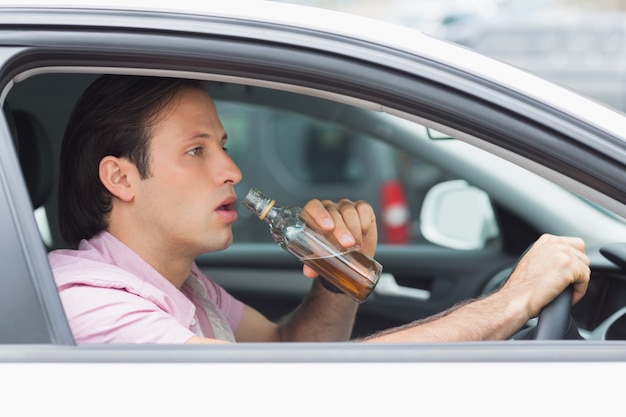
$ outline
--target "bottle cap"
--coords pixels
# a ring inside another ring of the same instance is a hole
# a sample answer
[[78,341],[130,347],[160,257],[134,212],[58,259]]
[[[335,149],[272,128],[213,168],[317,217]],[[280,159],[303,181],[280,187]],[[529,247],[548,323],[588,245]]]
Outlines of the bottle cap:
[[249,191],[244,199],[243,198],[242,205],[243,205],[257,215],[259,219],[263,220],[267,214],[275,204],[275,200],[271,199],[257,189],[253,187]]

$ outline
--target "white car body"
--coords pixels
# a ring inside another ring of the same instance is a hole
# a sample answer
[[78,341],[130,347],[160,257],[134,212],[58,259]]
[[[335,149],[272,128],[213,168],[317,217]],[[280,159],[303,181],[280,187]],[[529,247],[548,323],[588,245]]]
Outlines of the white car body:
[[[232,346],[73,346],[64,340],[54,343],[0,344],[0,390],[3,400],[0,409],[4,415],[39,415],[57,413],[68,416],[207,414],[220,412],[232,415],[332,415],[369,416],[478,414],[483,415],[624,415],[619,375],[626,372],[626,341],[509,341],[386,345],[349,343],[243,344]],[[198,13],[237,21],[264,22],[317,31],[321,37],[328,33],[412,54],[501,86],[501,90],[485,90],[485,100],[500,100],[518,107],[503,91],[519,91],[522,85],[529,116],[536,112],[535,103],[555,110],[554,127],[558,130],[568,114],[614,138],[613,156],[626,162],[626,116],[526,73],[466,50],[405,28],[350,15],[273,2],[207,2],[201,5],[196,1],[78,1],[37,1],[2,2],[0,12],[16,8],[36,7],[158,11],[185,15]],[[592,247],[600,247],[599,232],[609,241],[626,240],[626,227],[619,218],[599,217],[593,234],[577,222],[597,215],[591,206],[577,204],[579,199],[543,178],[626,217],[626,206],[618,195],[606,193],[543,164],[467,132],[383,104],[305,86],[206,72],[141,68],[138,73],[168,74],[263,86],[314,95],[415,120],[467,143],[430,142],[423,146],[448,146],[448,158],[476,152],[475,167],[468,170],[480,184],[482,169],[501,162],[503,171],[518,173],[490,186],[514,191],[517,178],[529,187],[528,206],[519,209],[540,210],[557,202],[576,204],[576,211],[560,213],[573,228],[577,228]],[[52,64],[15,74],[14,81],[3,86],[2,101],[21,80],[48,71],[85,72],[103,70],[99,68],[56,67]],[[43,310],[57,306],[51,286],[36,289]],[[77,14],[69,24],[101,26],[103,21]],[[21,229],[25,241],[38,233],[34,220]],[[181,32],[207,33],[200,18],[195,26],[178,27]],[[143,25],[133,21],[133,15],[119,16],[114,25]],[[41,263],[31,264],[32,275],[50,276]],[[19,170],[16,161],[0,159],[8,173]],[[52,334],[66,335],[68,329],[54,321]],[[15,197],[16,207],[28,205],[25,191]],[[13,190],[6,177],[0,174],[0,189]],[[48,24],[47,20],[27,22],[15,21],[14,25]],[[546,208],[545,227],[553,224],[553,214]],[[34,258],[45,259],[43,248],[33,248]],[[108,67],[107,72],[129,73],[129,68]],[[492,157],[491,152],[512,162]]]

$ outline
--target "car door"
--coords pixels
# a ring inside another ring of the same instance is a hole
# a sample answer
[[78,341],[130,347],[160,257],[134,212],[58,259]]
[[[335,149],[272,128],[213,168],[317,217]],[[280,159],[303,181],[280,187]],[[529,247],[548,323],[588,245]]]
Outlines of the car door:
[[[465,299],[481,295],[504,280],[519,255],[541,232],[572,233],[592,242],[621,235],[624,229],[608,223],[592,229],[555,221],[565,215],[562,206],[577,214],[585,204],[570,196],[564,200],[569,204],[538,204],[558,192],[552,189],[529,204],[528,194],[514,195],[512,186],[517,176],[498,170],[495,175],[483,168],[496,161],[468,166],[469,159],[439,149],[458,141],[413,135],[410,130],[382,120],[382,116],[389,116],[415,124],[422,120],[470,143],[488,142],[518,156],[545,163],[555,170],[568,171],[567,161],[574,159],[582,146],[571,138],[595,138],[597,127],[560,121],[558,134],[552,124],[553,113],[537,114],[533,101],[516,92],[492,87],[485,79],[449,65],[435,65],[429,59],[343,39],[339,36],[315,37],[314,32],[277,30],[270,25],[254,26],[255,37],[242,36],[241,26],[232,27],[227,19],[213,21],[189,35],[186,19],[170,20],[170,31],[158,34],[109,28],[110,37],[94,31],[61,26],[44,36],[27,28],[8,34],[4,41],[26,44],[7,65],[5,77],[24,72],[5,97],[11,107],[33,112],[56,143],[49,155],[56,157],[65,122],[78,95],[96,74],[106,72],[130,72],[134,69],[173,71],[179,76],[200,76],[216,83],[233,83],[244,89],[262,85],[275,92],[291,90],[293,99],[284,103],[285,110],[296,106],[299,98],[312,96],[324,100],[311,115],[344,125],[363,134],[356,143],[380,141],[396,148],[401,159],[404,151],[412,158],[423,158],[443,173],[441,179],[461,179],[486,191],[497,219],[499,234],[486,245],[471,249],[457,249],[418,238],[406,245],[380,244],[376,254],[385,271],[376,292],[361,306],[354,335],[366,335],[376,330],[431,315]],[[265,242],[238,242],[223,252],[198,257],[199,266],[234,294],[274,319],[280,317],[301,301],[310,282],[301,276],[301,265],[269,240]],[[580,177],[593,184],[598,176],[606,180],[602,192],[620,188],[621,163],[589,152],[590,162]],[[302,193],[306,186],[280,197],[283,204],[303,204],[306,198],[340,198],[347,190],[311,187],[311,196]],[[46,204],[54,247],[62,247],[55,221],[56,200],[52,197]],[[364,168],[383,171],[394,164],[374,158]],[[375,204],[382,198],[364,193],[354,195]],[[158,14],[137,13],[148,22],[159,22]],[[330,103],[341,103],[348,106],[338,115]],[[421,208],[412,215],[421,231]],[[48,70],[36,71],[51,59],[56,66]],[[252,174],[259,188],[267,177]],[[92,17],[106,27],[105,16]],[[402,178],[400,163],[396,164],[398,178]],[[72,48],[59,46],[71,39]],[[459,154],[470,154],[471,144]],[[259,155],[253,147],[247,154]],[[416,207],[424,200],[418,196]]]

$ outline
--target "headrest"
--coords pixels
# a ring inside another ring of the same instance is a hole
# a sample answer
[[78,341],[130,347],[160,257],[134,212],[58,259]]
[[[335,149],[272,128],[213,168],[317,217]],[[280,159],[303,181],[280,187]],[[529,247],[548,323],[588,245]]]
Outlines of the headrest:
[[53,182],[53,156],[51,150],[51,145],[47,139],[45,131],[40,122],[32,115],[27,112],[19,110],[10,111],[9,119],[12,119],[13,126],[12,127],[15,131],[16,148],[18,152],[20,163],[28,189],[32,204],[35,209],[45,204],[51,193]]

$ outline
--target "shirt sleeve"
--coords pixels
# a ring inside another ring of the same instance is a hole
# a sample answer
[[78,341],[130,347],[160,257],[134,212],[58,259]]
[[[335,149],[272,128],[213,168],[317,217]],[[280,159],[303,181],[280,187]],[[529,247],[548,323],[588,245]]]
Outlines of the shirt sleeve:
[[190,329],[182,325],[173,315],[162,310],[154,303],[124,289],[100,287],[79,284],[66,287],[59,293],[75,340],[77,344],[88,343],[164,343],[179,344],[184,343],[191,338],[194,334]]

